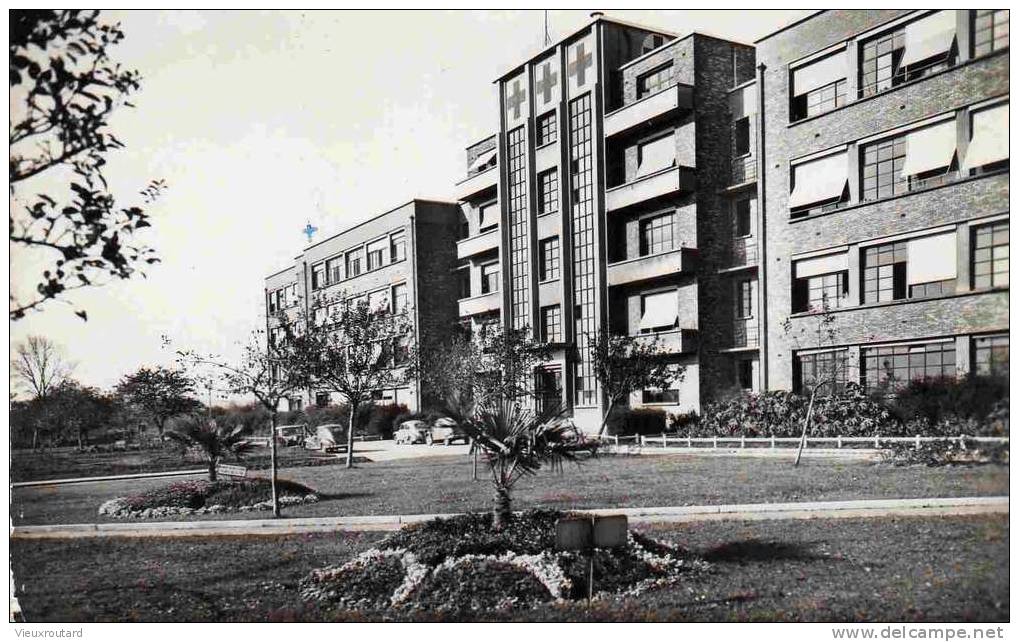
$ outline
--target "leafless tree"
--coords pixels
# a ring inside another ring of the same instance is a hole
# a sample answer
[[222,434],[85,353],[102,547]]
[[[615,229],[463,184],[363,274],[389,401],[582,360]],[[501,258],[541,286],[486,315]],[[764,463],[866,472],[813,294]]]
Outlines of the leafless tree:
[[[70,380],[75,365],[68,361],[58,346],[46,337],[38,336],[30,336],[15,347],[15,355],[11,363],[11,371],[14,378],[34,399],[38,400],[40,407],[45,408],[47,399],[59,388]],[[37,448],[40,425],[37,421],[33,426],[32,448]],[[45,421],[45,416],[41,419]]]

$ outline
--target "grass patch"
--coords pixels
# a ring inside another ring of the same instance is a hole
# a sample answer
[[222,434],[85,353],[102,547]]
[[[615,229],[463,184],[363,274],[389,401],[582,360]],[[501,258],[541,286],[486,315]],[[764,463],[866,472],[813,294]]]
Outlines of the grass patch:
[[[1007,515],[980,516],[768,521],[752,522],[724,521],[682,525],[662,525],[645,533],[685,548],[692,554],[711,559],[711,572],[692,574],[679,585],[650,591],[638,597],[596,602],[589,610],[583,604],[541,607],[521,612],[475,614],[470,619],[546,621],[704,621],[1003,622],[1009,620],[1009,524]],[[464,619],[462,615],[430,612],[370,616],[299,597],[299,584],[313,569],[343,563],[381,542],[377,533],[332,533],[283,537],[26,540],[11,541],[12,565],[22,606],[29,621],[341,621],[372,619]]]

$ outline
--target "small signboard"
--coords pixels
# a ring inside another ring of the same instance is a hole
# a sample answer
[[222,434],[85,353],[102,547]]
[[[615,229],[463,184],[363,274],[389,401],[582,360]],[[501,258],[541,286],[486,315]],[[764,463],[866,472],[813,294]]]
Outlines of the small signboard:
[[234,477],[245,477],[247,473],[247,469],[243,466],[219,464],[216,466],[217,474]]
[[625,515],[581,517],[561,518],[556,525],[556,546],[558,550],[574,550],[587,551],[593,548],[614,548],[626,545],[627,537],[628,523]]
[[597,548],[615,548],[625,546],[627,542],[628,521],[626,515],[614,515],[608,516],[595,517],[593,521],[593,545]]

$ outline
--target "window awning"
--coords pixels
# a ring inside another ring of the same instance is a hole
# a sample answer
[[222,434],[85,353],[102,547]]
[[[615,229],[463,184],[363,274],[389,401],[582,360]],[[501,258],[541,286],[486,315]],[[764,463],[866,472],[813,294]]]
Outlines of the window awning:
[[380,240],[374,241],[367,245],[367,252],[370,254],[378,252],[383,252],[387,249],[388,243],[387,239]]
[[793,209],[817,203],[838,199],[842,194],[848,181],[848,172],[847,155],[844,151],[830,156],[793,166],[794,188],[789,201],[789,208]]
[[497,153],[497,149],[493,149],[489,151],[481,153],[469,167],[467,171],[474,172],[492,163],[496,160]]
[[909,285],[954,279],[957,275],[956,265],[957,249],[956,233],[953,231],[908,241],[907,276],[907,281]]
[[646,330],[672,326],[676,323],[678,316],[678,295],[676,290],[644,296],[644,311],[640,323],[640,330]]
[[676,142],[674,136],[670,135],[640,146],[641,160],[635,177],[642,177],[674,166],[676,161]]
[[481,206],[480,228],[483,229],[497,225],[499,222],[499,211],[497,203]]
[[1009,107],[1007,103],[999,105],[972,113],[972,135],[963,163],[964,169],[971,169],[979,167],[1009,158]]
[[955,120],[953,119],[908,133],[906,137],[906,157],[900,173],[903,178],[950,166],[955,155],[957,144],[957,130]]
[[801,96],[813,90],[846,78],[846,55],[842,50],[829,56],[793,70],[793,96]]
[[848,270],[848,253],[843,252],[818,257],[799,260],[795,262],[794,266],[795,278],[806,278],[814,276],[839,272]]
[[904,37],[904,52],[899,64],[904,67],[918,63],[948,52],[952,45],[956,35],[956,12],[952,10],[939,11],[906,25]]

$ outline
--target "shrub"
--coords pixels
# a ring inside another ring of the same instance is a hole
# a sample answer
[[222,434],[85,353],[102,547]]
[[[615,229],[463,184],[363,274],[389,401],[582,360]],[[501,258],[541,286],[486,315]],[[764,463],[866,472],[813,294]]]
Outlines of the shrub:
[[[162,508],[182,508],[195,509],[217,505],[233,508],[253,505],[271,499],[271,486],[268,479],[258,478],[230,481],[220,481],[212,482],[195,480],[179,481],[135,495],[124,498],[125,505],[132,511]],[[313,490],[299,483],[279,478],[277,488],[280,497],[303,497],[315,494]]]
[[918,449],[914,444],[896,443],[883,453],[883,457],[891,463],[898,466],[921,465],[932,467],[951,465],[967,465],[988,463],[1009,465],[1009,444],[988,444],[965,440],[963,442],[949,441],[923,442]]
[[670,432],[680,432],[685,433],[694,431],[701,420],[700,417],[696,411],[688,411],[690,412],[669,415],[669,428]]
[[367,434],[378,435],[385,439],[391,439],[394,431],[393,427],[395,418],[408,413],[408,408],[404,405],[400,404],[372,405],[372,411],[369,417],[366,428]]
[[651,408],[639,408],[633,409],[622,407],[616,407],[607,419],[606,432],[610,435],[629,435],[634,434],[645,435],[663,434],[666,430],[666,413],[662,410]]
[[1009,394],[1007,377],[971,375],[962,378],[942,377],[912,380],[887,403],[902,421],[917,419],[924,421],[933,426],[945,419],[970,419],[983,420],[996,410],[1000,411],[1000,404],[1004,399],[1006,407]]
[[552,599],[550,592],[532,573],[516,565],[500,561],[483,558],[466,558],[448,567],[442,567],[427,576],[411,597],[416,607],[435,612],[453,612],[508,609],[514,607],[531,607]]

